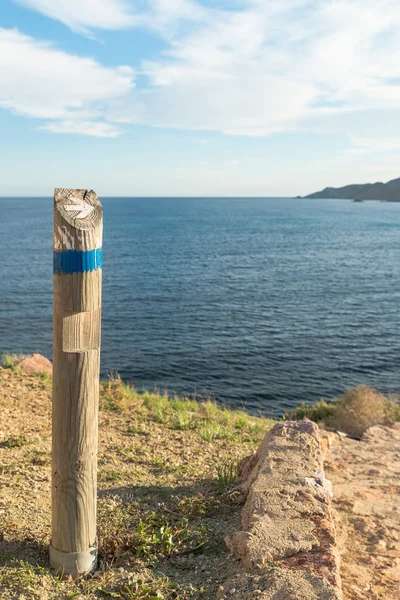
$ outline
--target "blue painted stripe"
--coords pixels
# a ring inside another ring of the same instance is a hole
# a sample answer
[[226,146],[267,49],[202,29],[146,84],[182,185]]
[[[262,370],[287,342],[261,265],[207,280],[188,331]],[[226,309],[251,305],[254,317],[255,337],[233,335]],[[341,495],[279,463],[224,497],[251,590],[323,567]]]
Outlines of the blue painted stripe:
[[53,272],[56,274],[66,274],[90,272],[102,267],[102,248],[89,251],[68,250],[62,251],[54,251],[53,268]]

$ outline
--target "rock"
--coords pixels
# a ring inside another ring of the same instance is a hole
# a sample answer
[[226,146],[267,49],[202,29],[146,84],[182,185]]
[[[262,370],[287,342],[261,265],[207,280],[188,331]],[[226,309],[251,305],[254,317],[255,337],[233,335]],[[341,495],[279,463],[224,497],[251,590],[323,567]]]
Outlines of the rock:
[[39,354],[34,354],[31,356],[27,357],[18,363],[18,367],[23,373],[28,374],[43,373],[52,374],[52,363],[45,357]]
[[[308,420],[296,421],[289,421],[275,425],[262,442],[255,455],[242,461],[239,470],[242,481],[243,494],[247,497],[241,518],[242,530],[228,535],[225,540],[229,549],[240,558],[245,568],[266,574],[266,581],[270,582],[277,595],[270,595],[267,587],[261,596],[237,596],[243,598],[320,599],[341,599],[341,584],[339,572],[340,558],[335,546],[335,533],[331,508],[332,488],[324,473],[321,438],[317,425]],[[271,562],[279,567],[271,575]],[[298,579],[303,583],[293,584],[292,578]],[[239,587],[230,581],[230,589]],[[285,593],[284,584],[286,580],[289,586]],[[315,583],[314,595],[309,591]],[[279,570],[278,584],[276,577]],[[299,592],[304,587],[304,593]]]
[[338,434],[333,432],[327,431],[320,431],[321,444],[321,448],[324,462],[329,452],[335,445],[339,443],[339,438]]

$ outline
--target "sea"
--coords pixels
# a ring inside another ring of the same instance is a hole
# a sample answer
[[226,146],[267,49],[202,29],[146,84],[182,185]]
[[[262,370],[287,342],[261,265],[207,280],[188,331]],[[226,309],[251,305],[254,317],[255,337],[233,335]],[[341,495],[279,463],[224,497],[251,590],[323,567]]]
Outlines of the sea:
[[[400,203],[278,198],[101,198],[104,209],[103,273],[103,301],[101,377],[115,371],[139,390],[167,390],[169,394],[208,396],[227,406],[278,417],[297,404],[336,397],[348,388],[364,382],[386,393],[400,394]],[[27,353],[38,352],[52,358],[52,234],[53,204],[51,198],[0,198],[0,352]]]

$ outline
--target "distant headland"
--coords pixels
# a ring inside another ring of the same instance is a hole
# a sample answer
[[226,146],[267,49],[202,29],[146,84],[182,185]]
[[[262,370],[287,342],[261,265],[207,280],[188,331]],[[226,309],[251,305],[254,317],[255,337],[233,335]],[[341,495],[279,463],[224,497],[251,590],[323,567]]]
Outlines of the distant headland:
[[384,183],[380,182],[374,183],[350,185],[338,188],[328,187],[318,192],[305,196],[305,198],[338,199],[348,199],[360,202],[366,200],[377,200],[391,202],[400,202],[400,178]]

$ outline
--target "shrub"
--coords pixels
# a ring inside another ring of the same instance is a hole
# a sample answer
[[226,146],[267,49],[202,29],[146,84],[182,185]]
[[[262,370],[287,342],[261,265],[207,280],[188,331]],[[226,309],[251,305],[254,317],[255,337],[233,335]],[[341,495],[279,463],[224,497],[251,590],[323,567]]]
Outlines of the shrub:
[[10,369],[16,373],[16,374],[20,374],[18,367],[19,362],[21,362],[25,357],[26,359],[26,355],[20,354],[15,354],[3,353],[1,357],[1,366],[6,369]]
[[348,390],[342,396],[335,400],[334,404],[335,410],[333,416],[328,420],[328,425],[333,428],[344,432],[356,438],[360,438],[367,429],[373,425],[382,424],[389,425],[399,418],[400,408],[397,399],[392,396],[387,397],[374,389],[365,385],[360,385],[356,387]]
[[328,402],[322,399],[314,404],[310,405],[303,403],[289,412],[284,414],[283,419],[286,420],[300,420],[307,418],[315,422],[324,422],[333,417],[336,411],[336,401]]

